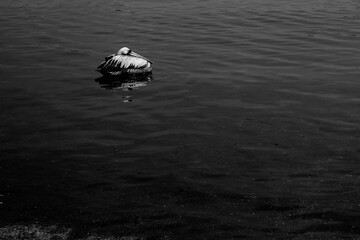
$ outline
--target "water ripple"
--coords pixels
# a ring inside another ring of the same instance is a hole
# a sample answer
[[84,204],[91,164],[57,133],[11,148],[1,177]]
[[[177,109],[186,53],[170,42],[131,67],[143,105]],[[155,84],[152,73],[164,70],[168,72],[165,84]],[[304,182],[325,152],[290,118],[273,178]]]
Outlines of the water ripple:
[[[358,170],[359,147],[360,33],[359,2],[355,0],[315,0],[310,2],[298,0],[227,0],[175,1],[163,0],[105,1],[93,0],[20,1],[1,0],[0,5],[1,52],[0,57],[1,160],[0,177],[4,187],[0,189],[2,206],[8,206],[1,217],[0,222],[35,219],[56,220],[63,218],[66,224],[85,225],[85,229],[104,231],[144,233],[149,239],[197,239],[200,235],[207,239],[223,239],[248,238],[256,239],[319,238],[353,238],[358,232],[346,218],[357,219],[359,174]],[[125,45],[155,61],[152,78],[111,80],[102,78],[94,69],[106,54],[112,53]],[[340,222],[334,225],[332,218]]]

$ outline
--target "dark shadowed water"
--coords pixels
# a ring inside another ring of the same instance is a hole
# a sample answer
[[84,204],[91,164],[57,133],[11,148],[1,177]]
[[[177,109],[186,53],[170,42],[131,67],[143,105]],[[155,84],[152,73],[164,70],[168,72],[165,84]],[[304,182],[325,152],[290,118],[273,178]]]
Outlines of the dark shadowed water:
[[[357,0],[184,0],[177,1],[163,0],[103,1],[97,0],[57,1],[39,0],[0,1],[0,226],[22,223],[55,224],[71,227],[80,237],[88,233],[141,236],[148,239],[355,239],[360,235],[360,4]],[[124,83],[104,81],[94,69],[107,55],[126,45],[155,62],[153,75],[138,82]]]

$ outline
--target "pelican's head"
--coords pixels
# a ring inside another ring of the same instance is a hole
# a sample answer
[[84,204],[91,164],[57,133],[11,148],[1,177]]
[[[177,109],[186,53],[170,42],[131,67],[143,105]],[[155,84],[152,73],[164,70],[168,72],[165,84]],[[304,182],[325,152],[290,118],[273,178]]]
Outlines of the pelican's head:
[[152,64],[153,64],[153,62],[146,58],[141,55],[134,52],[130,49],[127,47],[122,47],[118,52],[117,54],[122,55],[126,55],[138,58],[140,58],[144,59]]
[[118,54],[123,55],[130,55],[131,51],[132,53],[131,49],[130,49],[127,47],[122,47],[118,52]]

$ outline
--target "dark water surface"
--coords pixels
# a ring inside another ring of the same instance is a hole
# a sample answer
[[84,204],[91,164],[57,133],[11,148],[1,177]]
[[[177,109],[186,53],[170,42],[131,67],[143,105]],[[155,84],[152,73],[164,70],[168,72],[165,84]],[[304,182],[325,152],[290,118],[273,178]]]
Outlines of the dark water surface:
[[[51,1],[1,0],[0,5],[0,97],[0,226],[22,223],[56,224],[72,227],[78,236],[89,232],[122,236],[134,235],[150,239],[355,239],[360,235],[360,2],[356,0],[227,0],[177,1],[163,0],[103,1],[97,0]],[[155,61],[153,77],[131,86],[102,81],[94,70],[107,54],[116,52],[123,45]]]

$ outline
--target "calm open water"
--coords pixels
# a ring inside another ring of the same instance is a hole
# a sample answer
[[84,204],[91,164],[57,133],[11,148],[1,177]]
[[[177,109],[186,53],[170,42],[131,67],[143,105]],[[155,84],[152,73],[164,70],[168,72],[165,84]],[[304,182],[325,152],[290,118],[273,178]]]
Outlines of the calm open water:
[[[89,233],[120,236],[139,236],[150,239],[354,239],[360,236],[360,2],[356,0],[211,0],[177,1],[163,0],[103,1],[97,0],[51,1],[1,0],[0,5],[0,118],[0,226],[23,223],[54,224],[71,227],[79,237]],[[124,45],[155,61],[153,76],[136,87],[104,82],[94,70],[103,59]]]

